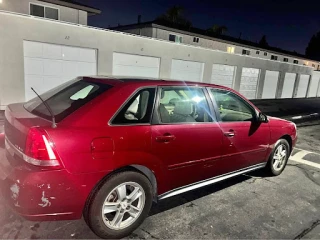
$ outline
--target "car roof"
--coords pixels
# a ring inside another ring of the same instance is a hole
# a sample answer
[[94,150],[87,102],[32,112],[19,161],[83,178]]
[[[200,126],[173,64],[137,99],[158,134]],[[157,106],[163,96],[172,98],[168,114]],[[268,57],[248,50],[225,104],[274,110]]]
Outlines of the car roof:
[[133,77],[123,76],[125,77],[119,76],[104,76],[97,75],[93,76],[83,76],[84,79],[90,79],[115,86],[118,85],[125,85],[134,84],[140,86],[173,86],[171,85],[178,86],[192,86],[213,87],[220,88],[228,90],[233,90],[229,88],[224,86],[222,86],[208,83],[198,82],[186,81],[158,78]]

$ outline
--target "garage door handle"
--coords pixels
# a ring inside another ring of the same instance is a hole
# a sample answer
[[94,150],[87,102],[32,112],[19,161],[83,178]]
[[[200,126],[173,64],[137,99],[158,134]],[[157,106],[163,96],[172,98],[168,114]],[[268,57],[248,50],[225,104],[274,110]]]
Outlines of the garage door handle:
[[235,135],[236,134],[232,131],[228,131],[230,132],[225,132],[224,135],[228,137],[234,137]]
[[157,136],[156,139],[157,142],[169,142],[175,140],[176,137],[173,135],[167,135],[163,136]]

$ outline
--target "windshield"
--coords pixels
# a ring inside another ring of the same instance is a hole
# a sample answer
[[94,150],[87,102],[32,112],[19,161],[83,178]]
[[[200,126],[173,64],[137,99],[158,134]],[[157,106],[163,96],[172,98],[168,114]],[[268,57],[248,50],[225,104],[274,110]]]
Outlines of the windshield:
[[[72,113],[81,107],[112,87],[112,86],[106,84],[84,80],[80,78],[77,78],[40,95],[45,102],[49,105],[56,119],[56,122],[59,122]],[[31,113],[46,119],[49,120],[52,118],[48,110],[41,100],[37,96],[23,105],[27,111],[31,112]]]

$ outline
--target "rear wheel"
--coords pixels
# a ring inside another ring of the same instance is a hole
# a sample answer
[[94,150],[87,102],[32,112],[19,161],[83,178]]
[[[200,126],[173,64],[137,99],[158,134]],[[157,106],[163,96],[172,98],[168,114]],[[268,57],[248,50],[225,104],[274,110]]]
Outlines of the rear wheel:
[[89,203],[87,215],[85,214],[86,221],[95,234],[102,238],[122,238],[127,236],[141,224],[148,214],[152,204],[152,187],[150,181],[143,175],[137,172],[128,171],[118,173],[108,178],[98,191],[94,195]]
[[271,175],[276,176],[282,173],[287,163],[288,159],[290,155],[290,147],[288,142],[284,139],[279,139],[275,145],[275,146],[269,158],[269,160],[266,167],[267,172]]

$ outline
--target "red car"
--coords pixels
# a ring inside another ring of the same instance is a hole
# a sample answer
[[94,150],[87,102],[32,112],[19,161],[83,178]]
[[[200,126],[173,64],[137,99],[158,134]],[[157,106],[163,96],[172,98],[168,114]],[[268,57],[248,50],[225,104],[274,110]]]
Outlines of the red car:
[[36,221],[78,219],[83,215],[87,223],[96,234],[103,238],[118,238],[125,237],[138,227],[147,216],[153,202],[179,194],[257,169],[263,168],[272,175],[279,175],[284,169],[297,139],[296,127],[294,123],[264,115],[255,106],[234,90],[219,86],[203,83],[174,81],[93,77],[85,77],[75,79],[25,103],[10,104],[5,111],[5,136],[6,158],[0,160],[1,192],[8,203],[14,210],[27,219]]

